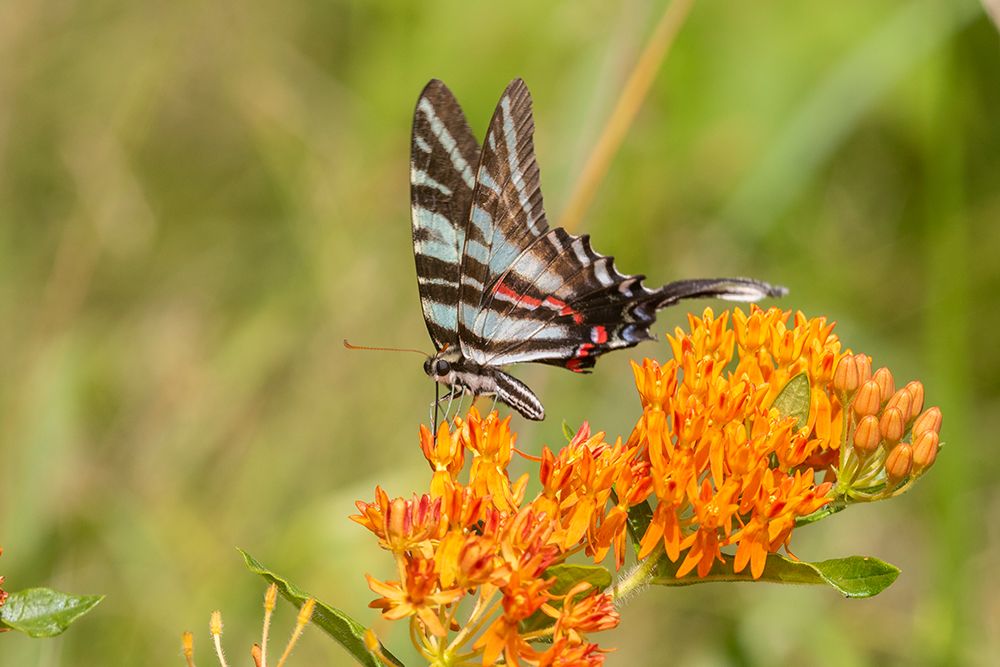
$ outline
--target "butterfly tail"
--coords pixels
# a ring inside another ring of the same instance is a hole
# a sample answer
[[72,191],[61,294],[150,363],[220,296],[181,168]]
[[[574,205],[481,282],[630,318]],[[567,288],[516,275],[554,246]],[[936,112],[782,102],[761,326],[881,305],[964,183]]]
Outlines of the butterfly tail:
[[719,298],[727,300],[748,302],[757,301],[764,298],[785,296],[788,292],[787,288],[748,278],[717,278],[715,279],[701,279],[683,280],[670,283],[656,291],[656,308],[660,309],[674,304],[683,299],[700,298]]

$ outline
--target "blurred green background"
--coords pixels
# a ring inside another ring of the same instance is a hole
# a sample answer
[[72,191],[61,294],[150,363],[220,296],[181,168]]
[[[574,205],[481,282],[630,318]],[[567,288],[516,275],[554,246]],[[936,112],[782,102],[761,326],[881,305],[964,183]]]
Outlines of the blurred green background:
[[[231,663],[250,664],[246,652],[259,633],[262,583],[244,571],[234,546],[241,546],[312,593],[374,626],[390,648],[415,665],[404,627],[377,620],[362,574],[391,578],[392,562],[348,516],[377,483],[400,496],[425,488],[429,477],[415,438],[434,391],[414,355],[347,353],[340,341],[431,348],[420,316],[411,251],[408,192],[409,123],[416,96],[431,76],[447,81],[481,136],[504,84],[521,75],[534,93],[539,161],[551,221],[555,222],[663,2],[389,2],[238,3],[6,0],[0,25],[0,528],[0,569],[12,591],[42,584],[71,592],[108,594],[99,607],[56,641],[0,635],[0,665],[180,665],[179,633],[196,630],[199,664],[209,665],[208,615],[222,608]],[[698,2],[584,222],[598,249],[657,283],[681,277],[746,274],[792,287],[783,306],[834,319],[846,344],[894,370],[898,382],[923,379],[929,403],[943,406],[945,448],[933,473],[895,502],[853,509],[795,535],[795,554],[813,560],[859,553],[880,556],[904,569],[896,584],[876,599],[852,602],[820,588],[716,585],[647,591],[624,609],[622,627],[599,640],[616,648],[608,664],[761,665],[990,664],[1000,653],[1000,530],[996,429],[1000,428],[1000,270],[1000,43],[995,29],[975,0],[847,0],[832,2]],[[549,418],[539,425],[514,418],[526,451],[559,441],[562,419],[626,435],[640,412],[625,353],[610,356],[586,379],[546,366],[517,371],[544,398]],[[319,631],[309,630],[293,664],[347,664],[348,656]],[[684,322],[684,308],[663,312],[659,333]],[[295,615],[283,604],[274,634],[282,640]],[[665,357],[667,346],[650,342],[631,355]]]

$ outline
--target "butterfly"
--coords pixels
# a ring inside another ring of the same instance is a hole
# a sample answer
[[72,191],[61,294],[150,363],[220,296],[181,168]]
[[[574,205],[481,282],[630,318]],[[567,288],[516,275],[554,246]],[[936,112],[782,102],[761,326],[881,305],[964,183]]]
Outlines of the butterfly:
[[658,310],[688,298],[713,297],[746,302],[786,294],[786,289],[748,278],[681,280],[653,290],[643,286],[643,275],[624,275],[614,267],[613,258],[594,251],[587,235],[577,236],[547,225],[533,143],[534,126],[530,93],[521,78],[508,84],[493,114],[483,146],[479,146],[453,93],[439,80],[430,81],[419,96],[413,119],[410,170],[413,248],[423,317],[436,351],[424,364],[426,374],[449,389],[451,395],[493,396],[530,420],[544,419],[544,406],[528,386],[501,369],[513,363],[536,362],[560,366],[579,373],[589,372],[600,355],[654,338],[649,331]]

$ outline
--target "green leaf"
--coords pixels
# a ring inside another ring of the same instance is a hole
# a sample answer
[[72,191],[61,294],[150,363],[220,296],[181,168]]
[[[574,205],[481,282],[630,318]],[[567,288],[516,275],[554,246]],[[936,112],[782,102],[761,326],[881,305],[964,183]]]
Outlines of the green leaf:
[[551,588],[550,592],[557,595],[563,595],[581,581],[587,581],[595,590],[603,590],[611,584],[612,576],[608,570],[602,566],[592,565],[560,564],[546,568],[542,578],[556,577],[556,581]]
[[565,419],[562,422],[562,432],[568,443],[572,440],[575,435],[575,432]]
[[56,636],[66,630],[73,622],[93,608],[103,599],[103,595],[76,596],[58,592],[47,588],[34,588],[10,593],[6,602],[0,610],[0,626],[16,630],[36,638]]
[[875,596],[890,586],[900,573],[898,568],[877,558],[857,556],[828,560],[812,563],[794,560],[775,554],[769,554],[761,578],[754,580],[748,568],[739,574],[732,571],[733,557],[728,557],[725,563],[716,562],[706,577],[698,577],[694,572],[679,579],[674,575],[682,562],[672,563],[664,557],[650,583],[659,585],[680,586],[711,582],[755,581],[791,584],[824,584],[832,587],[848,598],[863,598]]
[[810,410],[811,388],[807,373],[801,373],[791,378],[775,399],[772,406],[776,408],[783,417],[796,417],[796,430],[807,426]]
[[639,548],[639,543],[648,528],[653,515],[652,507],[648,501],[644,501],[629,508],[628,513],[627,527],[637,553]]
[[[367,650],[363,637],[367,628],[344,613],[317,600],[311,621],[338,642],[362,664],[371,667],[382,667],[385,663]],[[250,571],[260,575],[266,580],[277,585],[280,594],[299,608],[310,596],[286,579],[272,572],[243,550],[239,549]],[[382,651],[392,664],[402,667],[402,663],[386,649],[382,647]]]

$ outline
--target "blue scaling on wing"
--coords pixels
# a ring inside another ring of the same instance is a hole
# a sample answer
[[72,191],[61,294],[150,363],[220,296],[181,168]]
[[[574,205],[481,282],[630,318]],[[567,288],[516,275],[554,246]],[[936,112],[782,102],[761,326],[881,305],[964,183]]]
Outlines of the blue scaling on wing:
[[455,98],[442,82],[434,80],[427,85],[418,99],[413,122],[410,170],[412,233],[420,299],[426,325],[437,350],[457,343],[458,310],[461,254],[465,245],[465,231],[475,183],[473,167],[479,160],[479,147]]

